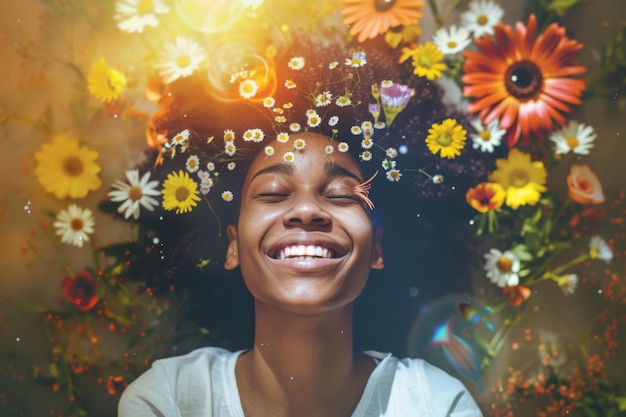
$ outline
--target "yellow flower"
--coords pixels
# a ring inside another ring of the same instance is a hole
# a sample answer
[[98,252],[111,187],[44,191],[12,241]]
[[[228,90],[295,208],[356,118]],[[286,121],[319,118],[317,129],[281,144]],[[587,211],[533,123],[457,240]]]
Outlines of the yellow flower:
[[531,161],[530,155],[513,148],[510,151],[507,159],[498,159],[496,162],[497,169],[489,176],[489,180],[500,184],[506,190],[506,200],[505,204],[511,208],[516,209],[521,205],[534,205],[539,201],[541,193],[546,192],[545,182],[546,184],[547,172],[542,161]]
[[391,48],[395,49],[401,44],[409,44],[415,42],[417,38],[421,37],[423,33],[421,28],[416,25],[409,25],[405,26],[401,26],[399,30],[392,29],[385,33],[385,41]]
[[54,138],[50,144],[44,144],[35,155],[37,162],[35,173],[39,181],[47,192],[55,195],[59,199],[72,198],[76,199],[85,197],[89,191],[97,190],[101,185],[101,181],[97,175],[100,171],[100,167],[96,162],[99,152],[91,150],[85,146],[79,146],[78,141],[59,135]]
[[426,42],[425,44],[421,45],[414,49],[404,48],[400,61],[402,62],[411,56],[412,60],[412,64],[415,68],[413,73],[421,77],[425,77],[429,80],[433,80],[442,76],[441,71],[445,71],[447,68],[446,64],[442,63],[444,56],[442,52],[438,49],[436,45],[430,42]]
[[197,201],[200,201],[199,193],[197,189],[197,183],[190,178],[187,172],[181,170],[177,173],[173,172],[169,174],[163,184],[163,188],[161,192],[163,196],[162,207],[170,211],[176,209],[176,214],[186,213],[190,211],[197,205]]
[[124,74],[108,66],[104,59],[102,58],[93,63],[88,78],[88,90],[95,98],[103,102],[109,103],[118,99],[121,92],[126,87],[127,81]]
[[429,130],[429,134],[426,139],[426,143],[430,151],[434,154],[440,151],[440,157],[443,158],[453,159],[457,156],[461,155],[461,151],[465,146],[466,137],[467,133],[465,129],[454,119],[446,119],[440,124],[434,123]]

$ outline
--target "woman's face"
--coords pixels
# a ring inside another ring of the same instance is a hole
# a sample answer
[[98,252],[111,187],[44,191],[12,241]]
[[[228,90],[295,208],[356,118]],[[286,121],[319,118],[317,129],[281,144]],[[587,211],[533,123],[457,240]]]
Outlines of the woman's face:
[[323,148],[331,142],[330,138],[315,133],[305,133],[306,150],[296,152],[295,162],[284,162],[282,158],[284,152],[293,150],[292,146],[277,144],[275,156],[258,155],[247,173],[242,192],[238,226],[229,226],[230,245],[225,266],[230,269],[240,266],[246,284],[257,301],[273,308],[299,313],[319,313],[340,308],[354,301],[366,283],[370,268],[382,268],[382,254],[369,215],[369,210],[352,189],[364,181],[357,162],[348,154],[336,151],[328,156]]

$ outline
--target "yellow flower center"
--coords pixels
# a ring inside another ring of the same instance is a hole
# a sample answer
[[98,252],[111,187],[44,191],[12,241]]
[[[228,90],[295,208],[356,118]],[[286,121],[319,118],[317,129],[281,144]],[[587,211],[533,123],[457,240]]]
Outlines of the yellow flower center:
[[79,231],[83,229],[83,221],[79,218],[73,218],[70,223],[70,225],[71,229],[75,231]]
[[477,24],[481,26],[486,25],[488,22],[488,20],[487,16],[483,15],[480,15],[477,19]]
[[139,200],[142,196],[142,190],[140,187],[136,186],[135,186],[131,188],[130,189],[128,192],[129,199],[135,201]]
[[452,49],[458,46],[457,42],[453,41],[449,41],[447,44],[447,47],[451,49]]
[[452,142],[452,138],[449,136],[445,134],[441,134],[438,139],[438,143],[442,146],[446,147],[450,145]]
[[181,186],[182,187],[178,187],[175,193],[175,197],[179,202],[183,202],[189,197],[190,193],[189,189],[187,187]]
[[571,137],[566,139],[567,145],[571,148],[576,148],[580,144],[579,140],[575,137]]
[[184,68],[188,67],[191,61],[190,57],[187,55],[182,55],[177,58],[176,63],[180,68]]
[[74,156],[70,156],[64,160],[63,165],[64,172],[71,177],[77,177],[81,175],[84,167],[83,163],[80,158]]
[[137,13],[140,14],[147,14],[151,13],[154,9],[154,5],[152,0],[140,0],[137,5]]
[[516,188],[522,188],[526,186],[529,182],[528,174],[525,170],[516,169],[511,172],[509,176],[509,180],[512,186]]
[[419,61],[420,65],[421,66],[427,68],[431,68],[432,64],[432,60],[429,57],[425,56],[421,56]]
[[496,265],[500,272],[505,273],[511,272],[512,266],[512,262],[509,258],[502,256],[497,260]]
[[491,135],[490,131],[486,130],[482,130],[479,135],[482,140],[486,142],[490,140],[491,136]]

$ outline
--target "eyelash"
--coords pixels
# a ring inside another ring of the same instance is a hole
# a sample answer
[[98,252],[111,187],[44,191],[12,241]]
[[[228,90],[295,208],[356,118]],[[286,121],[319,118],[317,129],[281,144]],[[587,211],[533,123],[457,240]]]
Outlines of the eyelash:
[[[260,199],[271,200],[278,200],[283,199],[289,197],[290,193],[265,192],[256,194],[256,197]],[[363,201],[358,195],[352,194],[332,194],[324,197],[329,200],[349,200],[355,202],[362,203]]]

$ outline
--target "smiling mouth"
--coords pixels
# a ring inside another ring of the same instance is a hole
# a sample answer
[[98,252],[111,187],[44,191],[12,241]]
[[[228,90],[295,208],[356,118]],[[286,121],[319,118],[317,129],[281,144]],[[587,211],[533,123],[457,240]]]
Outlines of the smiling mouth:
[[281,249],[272,257],[277,260],[290,259],[304,260],[319,259],[329,259],[338,257],[337,253],[333,250],[322,246],[312,245],[291,245],[293,246],[288,246]]

